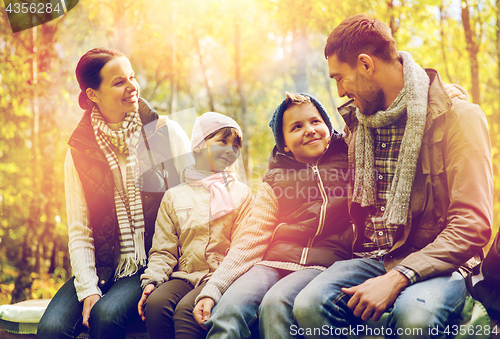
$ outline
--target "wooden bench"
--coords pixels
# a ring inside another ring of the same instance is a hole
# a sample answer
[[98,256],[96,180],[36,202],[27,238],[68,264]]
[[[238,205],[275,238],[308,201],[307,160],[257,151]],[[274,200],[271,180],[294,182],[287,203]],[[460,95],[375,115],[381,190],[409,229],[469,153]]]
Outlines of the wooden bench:
[[[40,300],[30,300],[11,305],[0,305],[0,339],[36,339],[36,332],[38,323],[45,309],[49,303],[51,299],[42,299]],[[127,339],[148,339],[148,337],[144,323],[132,323],[127,330]],[[77,337],[79,339],[89,339],[88,333],[84,332]]]

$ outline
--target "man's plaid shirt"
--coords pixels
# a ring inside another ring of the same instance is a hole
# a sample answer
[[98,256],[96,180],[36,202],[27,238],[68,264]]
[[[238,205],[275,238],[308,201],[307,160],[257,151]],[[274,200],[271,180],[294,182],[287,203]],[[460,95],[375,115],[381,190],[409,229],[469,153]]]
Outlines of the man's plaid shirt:
[[[399,120],[389,126],[373,129],[374,135],[374,152],[377,188],[377,200],[375,209],[369,216],[366,221],[364,235],[363,248],[356,248],[359,252],[354,253],[360,257],[377,259],[380,260],[392,248],[393,242],[397,227],[385,224],[383,220],[386,205],[390,192],[392,183],[396,168],[398,156],[406,125],[406,113]],[[401,266],[397,266],[396,269],[407,276],[412,284],[418,279],[413,271]]]

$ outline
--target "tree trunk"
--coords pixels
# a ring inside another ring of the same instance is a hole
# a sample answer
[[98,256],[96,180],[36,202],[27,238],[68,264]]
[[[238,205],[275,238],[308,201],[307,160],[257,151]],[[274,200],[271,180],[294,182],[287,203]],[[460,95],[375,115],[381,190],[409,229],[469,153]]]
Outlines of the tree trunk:
[[496,40],[497,58],[497,64],[498,78],[500,81],[500,0],[496,0],[496,23],[497,21],[496,30]]
[[451,83],[455,83],[454,82],[449,71],[449,67],[448,66],[446,49],[445,44],[446,41],[444,29],[445,25],[445,19],[446,15],[443,9],[443,5],[442,3],[439,7],[440,15],[440,26],[439,31],[440,29],[441,47],[442,55],[445,68],[445,72],[447,77],[447,81]]
[[62,262],[62,266],[66,272],[66,276],[67,278],[72,276],[72,269],[69,255],[69,251],[67,245],[67,244],[61,248],[61,250],[63,254]]
[[475,41],[474,32],[470,22],[470,14],[468,0],[462,0],[462,12],[461,14],[464,31],[466,42],[466,46],[469,57],[471,77],[471,81],[472,87],[471,91],[473,102],[480,105],[480,97],[479,74],[479,69],[478,60],[477,56],[479,48],[479,41]]
[[120,51],[126,55],[130,55],[130,48],[126,20],[123,20],[126,12],[130,6],[130,2],[122,1],[113,6],[114,18],[113,22],[114,29],[113,43],[113,47]]
[[303,28],[295,27],[293,34],[292,43],[292,63],[293,67],[292,72],[292,77],[294,81],[295,85],[295,91],[298,93],[305,93],[309,92],[308,80],[307,73],[307,69],[309,57],[310,50],[309,41],[307,35],[307,29]]
[[32,71],[31,87],[32,85],[31,98],[33,118],[32,123],[32,144],[31,148],[32,158],[32,173],[31,178],[32,182],[33,192],[30,203],[30,210],[23,242],[19,264],[19,273],[15,281],[15,286],[12,295],[11,303],[16,303],[25,300],[29,298],[33,280],[31,274],[33,270],[33,266],[32,262],[33,254],[32,248],[33,244],[33,234],[36,234],[37,226],[40,220],[40,200],[37,175],[39,167],[38,154],[39,112],[35,89],[38,80],[37,39],[37,34],[38,30],[36,26],[32,30],[32,47],[31,49],[32,61],[31,65]]
[[331,90],[331,81],[332,81],[329,77],[326,72],[323,72],[324,76],[325,85],[329,98],[330,103],[334,109],[331,113],[330,111],[330,117],[331,117],[337,122],[337,126],[340,127],[346,124],[340,115],[337,110],[337,106]]
[[[29,204],[29,212],[19,266],[19,275],[15,282],[15,287],[12,297],[12,303],[29,299],[33,281],[31,274],[34,272],[39,273],[45,269],[45,255],[42,250],[42,243],[54,241],[55,215],[56,202],[54,193],[55,179],[54,175],[55,149],[53,144],[55,125],[54,108],[50,103],[54,93],[50,91],[55,87],[51,80],[39,75],[52,69],[52,65],[56,52],[54,46],[57,23],[48,23],[32,29],[32,44],[30,50],[32,58],[31,67],[32,78],[31,83],[31,109],[33,115],[31,133],[31,175],[32,195]],[[46,221],[41,221],[42,210],[44,212]]]
[[389,16],[389,25],[391,32],[391,33],[394,38],[399,28],[399,25],[396,24],[396,22],[394,14],[394,5],[393,0],[387,0],[387,4]]
[[[31,274],[32,270],[32,265],[31,261],[32,255],[31,242],[26,234],[23,242],[22,249],[21,258],[18,265],[19,269],[18,275],[15,281],[15,286],[11,296],[12,297],[11,302],[13,304],[22,301],[26,300],[29,298],[33,281]],[[28,222],[31,223],[32,219]]]
[[[240,117],[240,124],[242,131],[243,136],[248,136],[248,127],[247,106],[247,102],[245,94],[243,87],[243,81],[241,73],[242,64],[241,57],[242,53],[241,40],[241,28],[238,20],[235,20],[235,76],[239,101]],[[248,178],[249,174],[248,162],[249,158],[249,138],[246,138],[247,141],[243,143],[242,155],[244,166],[245,173]]]
[[33,259],[34,257],[34,262],[33,273],[37,273],[39,275],[41,272],[41,265],[43,262],[43,252],[41,242],[40,240],[37,240],[36,244],[34,245],[35,249]]
[[210,111],[215,111],[214,105],[214,101],[213,96],[208,77],[205,65],[203,59],[203,57],[199,40],[195,32],[193,32],[193,33],[195,40],[196,49],[198,57],[199,57],[200,65],[201,70],[204,77],[204,82],[207,93],[207,94],[209,101],[209,107]]
[[170,70],[171,74],[170,81],[170,114],[176,113],[177,109],[177,94],[178,88],[177,84],[176,67],[177,60],[176,55],[177,51],[176,40],[176,30],[172,28],[177,27],[176,26],[177,22],[177,0],[172,3],[171,19],[172,23],[170,34],[170,51],[171,49]]
[[57,258],[58,254],[58,250],[57,241],[54,241],[54,245],[53,246],[51,255],[50,260],[50,265],[48,271],[49,274],[53,274],[58,265],[58,261]]

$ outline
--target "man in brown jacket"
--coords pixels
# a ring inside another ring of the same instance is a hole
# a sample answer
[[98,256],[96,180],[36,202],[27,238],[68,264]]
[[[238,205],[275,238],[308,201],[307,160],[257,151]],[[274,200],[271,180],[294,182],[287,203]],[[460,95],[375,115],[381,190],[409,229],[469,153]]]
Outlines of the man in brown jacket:
[[345,20],[329,35],[324,54],[328,61],[330,77],[336,80],[339,96],[353,99],[338,109],[346,122],[349,162],[352,174],[349,210],[355,230],[354,259],[337,262],[314,279],[295,299],[294,313],[298,326],[289,330],[308,338],[321,337],[354,337],[366,334],[366,320],[378,321],[384,312],[390,311],[388,322],[378,329],[378,334],[393,337],[440,338],[451,332],[450,323],[462,310],[467,291],[461,273],[478,263],[478,255],[491,236],[493,185],[490,142],[485,115],[477,105],[447,97],[436,70],[422,70],[407,52],[397,52],[395,41],[386,25],[365,15],[357,15]]

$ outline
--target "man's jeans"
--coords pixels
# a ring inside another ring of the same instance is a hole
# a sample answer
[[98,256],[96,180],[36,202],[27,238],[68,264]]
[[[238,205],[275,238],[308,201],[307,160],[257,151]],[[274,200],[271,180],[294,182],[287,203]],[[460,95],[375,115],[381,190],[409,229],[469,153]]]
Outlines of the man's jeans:
[[[138,314],[137,305],[142,294],[142,290],[140,286],[140,275],[139,273],[129,277],[120,279],[112,285],[108,292],[95,304],[91,310],[89,321],[90,326],[89,333],[91,339],[124,339],[126,336],[126,327],[133,321],[137,322],[141,320]],[[74,338],[84,329],[82,323],[82,316],[83,302],[78,302],[73,277],[62,286],[51,301],[41,319],[38,326],[37,334],[37,338],[44,339]]]
[[[350,287],[358,285],[369,279],[382,275],[386,273],[383,262],[371,259],[351,259],[337,262],[310,282],[297,296],[295,300],[294,313],[297,322],[306,338],[355,338],[359,335],[367,335],[365,326],[367,323],[354,316],[351,310],[346,306],[350,297],[341,292],[341,287]],[[433,278],[408,286],[400,295],[396,301],[389,315],[388,322],[383,324],[386,337],[405,338],[445,338],[444,330],[452,318],[457,316],[462,310],[466,296],[466,287],[463,277],[456,271],[452,274]],[[380,326],[377,331],[382,331]]]
[[211,318],[204,324],[209,331],[206,338],[248,338],[255,336],[255,322],[259,317],[259,329],[261,338],[296,338],[290,334],[290,327],[295,324],[293,313],[293,302],[297,294],[313,279],[322,272],[315,269],[306,269],[294,272],[280,270],[260,265],[256,265],[234,282],[223,295],[221,299],[213,309]]

